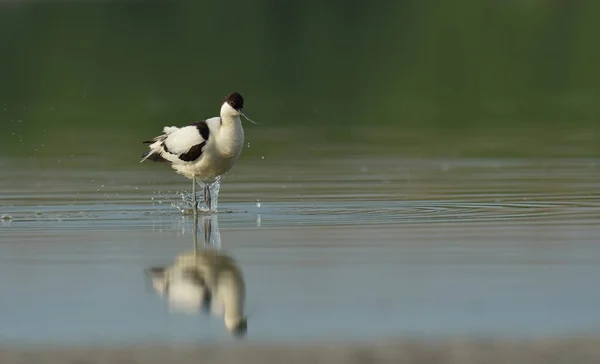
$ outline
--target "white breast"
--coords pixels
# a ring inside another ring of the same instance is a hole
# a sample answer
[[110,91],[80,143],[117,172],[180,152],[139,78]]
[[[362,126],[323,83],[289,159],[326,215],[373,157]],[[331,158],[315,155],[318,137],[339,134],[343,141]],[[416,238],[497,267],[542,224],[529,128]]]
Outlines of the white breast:
[[[229,118],[214,117],[206,120],[209,130],[209,136],[205,146],[199,159],[191,163],[187,162],[177,162],[172,164],[172,167],[180,173],[190,178],[194,176],[205,182],[211,181],[216,177],[228,172],[233,166],[239,157],[241,153],[244,141],[244,132],[239,117]],[[194,136],[200,134],[196,131],[186,131],[177,136],[177,145],[183,145],[198,141]],[[179,130],[174,133],[179,133],[186,127]]]
[[231,121],[223,121],[223,123],[215,134],[216,149],[223,158],[236,158],[240,156],[244,141],[244,132],[239,117],[238,117]]

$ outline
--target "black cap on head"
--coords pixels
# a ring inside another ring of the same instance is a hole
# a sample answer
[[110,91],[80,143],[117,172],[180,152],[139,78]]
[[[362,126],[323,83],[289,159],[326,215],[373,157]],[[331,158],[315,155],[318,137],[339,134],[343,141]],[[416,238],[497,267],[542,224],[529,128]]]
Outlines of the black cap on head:
[[243,108],[243,105],[244,101],[242,95],[237,92],[232,92],[224,98],[224,102],[226,102],[236,110],[239,110]]
[[245,337],[247,330],[247,321],[246,319],[242,319],[231,331],[234,337],[238,338],[242,338]]

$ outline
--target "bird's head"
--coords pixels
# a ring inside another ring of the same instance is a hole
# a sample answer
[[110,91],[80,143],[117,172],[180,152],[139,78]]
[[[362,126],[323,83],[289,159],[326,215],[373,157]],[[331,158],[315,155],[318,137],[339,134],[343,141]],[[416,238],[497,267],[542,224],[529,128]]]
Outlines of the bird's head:
[[245,337],[245,336],[247,332],[247,319],[243,317],[242,318],[230,319],[226,317],[225,320],[225,324],[229,332],[235,337],[240,338]]
[[240,115],[244,116],[250,123],[259,124],[252,120],[245,114],[243,110],[244,104],[244,100],[241,94],[237,92],[232,92],[225,97],[221,108],[221,115],[225,116],[236,117]]

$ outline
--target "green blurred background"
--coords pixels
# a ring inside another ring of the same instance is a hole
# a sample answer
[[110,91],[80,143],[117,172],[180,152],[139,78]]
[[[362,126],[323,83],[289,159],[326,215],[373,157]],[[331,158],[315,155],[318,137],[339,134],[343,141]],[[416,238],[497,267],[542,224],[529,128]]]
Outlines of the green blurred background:
[[0,3],[0,149],[5,156],[94,155],[100,147],[106,150],[107,158],[137,162],[142,141],[159,133],[163,125],[180,125],[217,115],[222,96],[235,89],[245,96],[247,113],[262,125],[246,124],[250,154],[283,156],[295,153],[320,155],[340,144],[346,153],[396,153],[400,155],[430,154],[445,156],[597,156],[600,107],[599,0],[570,0],[292,0],[166,1],[6,1]]

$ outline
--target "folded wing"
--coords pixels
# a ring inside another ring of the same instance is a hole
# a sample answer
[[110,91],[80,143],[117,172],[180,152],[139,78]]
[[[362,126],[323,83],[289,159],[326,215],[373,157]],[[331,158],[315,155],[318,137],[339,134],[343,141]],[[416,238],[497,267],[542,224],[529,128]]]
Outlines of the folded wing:
[[205,121],[201,121],[181,128],[172,126],[163,128],[164,134],[160,135],[144,143],[150,143],[149,150],[143,156],[141,162],[147,159],[154,160],[164,160],[176,164],[190,162],[197,160],[202,154],[203,149],[209,137],[209,128]]

